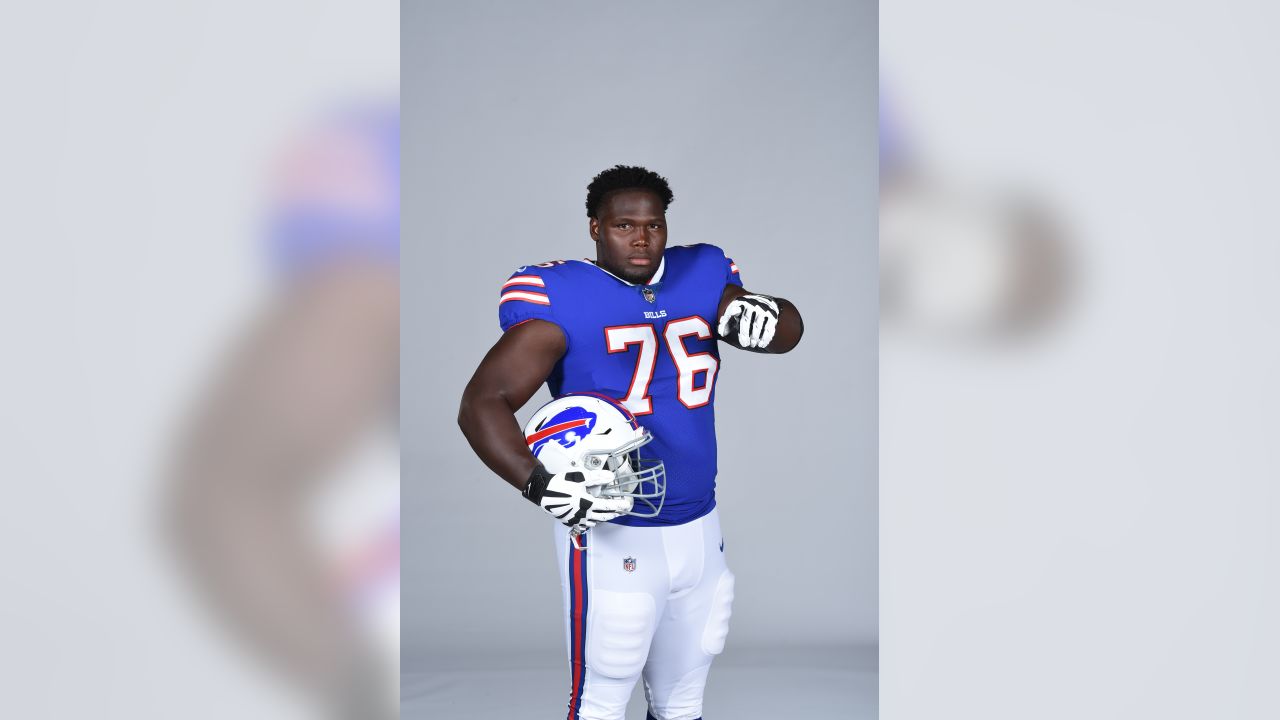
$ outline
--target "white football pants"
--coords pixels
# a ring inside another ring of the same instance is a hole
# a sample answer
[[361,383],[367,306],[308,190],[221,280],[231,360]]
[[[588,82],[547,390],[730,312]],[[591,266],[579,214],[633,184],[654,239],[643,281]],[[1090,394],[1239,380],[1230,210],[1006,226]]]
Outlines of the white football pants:
[[695,720],[701,717],[703,694],[712,659],[723,650],[734,592],[734,577],[726,566],[717,511],[680,526],[630,527],[606,523],[596,526],[580,538],[586,551],[571,548],[568,527],[556,525],[556,540],[566,612],[566,627],[572,681],[568,720],[621,720],[637,679],[643,676],[650,715],[657,720]]

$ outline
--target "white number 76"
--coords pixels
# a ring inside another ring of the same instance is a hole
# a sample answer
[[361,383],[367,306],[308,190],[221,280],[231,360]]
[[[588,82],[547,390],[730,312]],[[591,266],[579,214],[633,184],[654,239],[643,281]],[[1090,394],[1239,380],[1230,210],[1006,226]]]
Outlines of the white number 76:
[[[677,369],[677,398],[686,407],[692,409],[706,405],[710,402],[719,361],[709,352],[689,354],[684,344],[684,339],[693,336],[703,340],[712,337],[712,331],[706,320],[697,315],[668,321],[662,334],[669,353]],[[657,352],[656,328],[651,324],[605,327],[608,353],[627,352],[631,345],[640,345],[636,365],[627,395],[621,402],[636,416],[653,413],[649,386],[652,381]],[[696,385],[697,373],[706,373],[701,386]]]

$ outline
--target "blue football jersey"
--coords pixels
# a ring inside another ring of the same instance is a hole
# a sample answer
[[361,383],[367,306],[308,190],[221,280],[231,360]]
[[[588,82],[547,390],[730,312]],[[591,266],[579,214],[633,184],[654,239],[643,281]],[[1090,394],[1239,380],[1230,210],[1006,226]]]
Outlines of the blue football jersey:
[[617,398],[655,438],[644,450],[666,464],[667,491],[661,514],[655,518],[622,517],[612,522],[635,526],[682,524],[703,516],[715,508],[716,444],[714,425],[715,382],[719,364],[716,329],[720,299],[727,284],[741,285],[737,267],[718,246],[700,245],[668,247],[650,284],[632,284],[585,260],[558,261],[519,268],[501,287],[499,315],[502,331],[536,318],[554,323],[564,331],[567,349],[546,382],[553,397],[572,392],[593,392]]

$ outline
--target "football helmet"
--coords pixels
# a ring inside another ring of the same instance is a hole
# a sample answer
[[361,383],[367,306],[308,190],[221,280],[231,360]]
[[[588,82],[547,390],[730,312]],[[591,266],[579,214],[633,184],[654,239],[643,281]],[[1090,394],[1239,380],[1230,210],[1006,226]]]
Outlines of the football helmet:
[[614,474],[613,481],[588,488],[593,496],[609,498],[633,498],[632,510],[624,514],[640,517],[656,517],[661,511],[666,489],[665,467],[660,459],[642,456],[641,449],[654,438],[619,401],[592,393],[570,393],[554,399],[535,412],[524,429],[527,446],[549,472],[556,474],[579,470],[607,470]]

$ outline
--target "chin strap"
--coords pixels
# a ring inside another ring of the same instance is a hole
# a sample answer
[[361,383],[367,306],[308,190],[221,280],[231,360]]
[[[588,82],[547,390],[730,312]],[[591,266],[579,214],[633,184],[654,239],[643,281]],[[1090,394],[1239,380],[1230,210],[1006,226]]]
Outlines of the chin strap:
[[570,531],[570,539],[571,545],[575,550],[582,551],[586,551],[586,546],[582,539],[585,535],[587,529],[579,525],[580,526],[574,526]]

